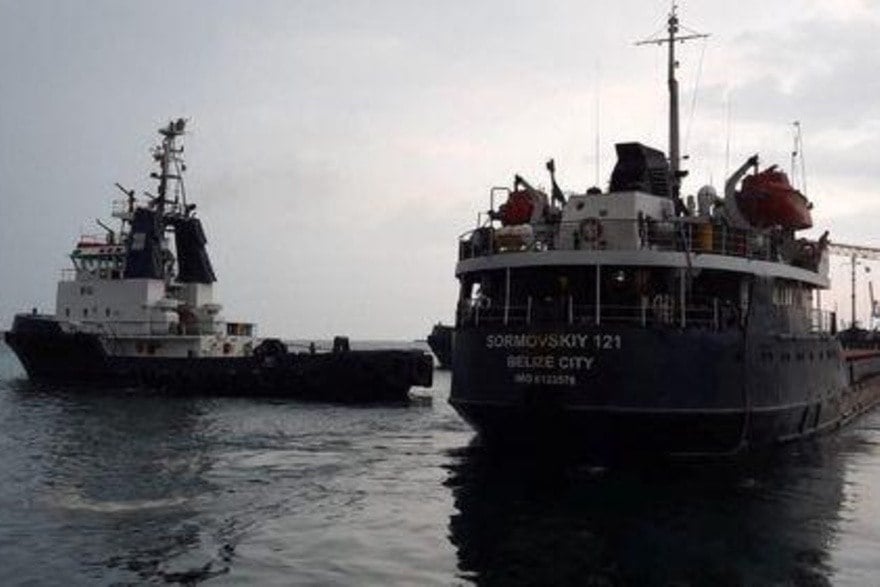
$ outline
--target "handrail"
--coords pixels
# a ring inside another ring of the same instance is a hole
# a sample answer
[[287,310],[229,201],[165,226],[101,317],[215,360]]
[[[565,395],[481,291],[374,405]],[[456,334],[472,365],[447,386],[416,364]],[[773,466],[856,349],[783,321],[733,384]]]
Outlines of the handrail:
[[[127,338],[147,335],[142,331],[147,330],[149,335],[198,336],[227,333],[228,322],[220,322],[209,320],[194,320],[185,324],[178,321],[168,322],[159,320],[147,319],[140,320],[98,319],[87,318],[79,320],[69,320],[78,324],[87,325],[103,330],[109,326],[115,328],[114,335],[118,338]],[[140,330],[126,327],[144,327]],[[237,324],[254,324],[248,323],[232,323]]]
[[[532,232],[529,224],[521,233],[511,229],[520,227],[482,227],[463,233],[459,238],[459,260],[503,254],[552,250],[649,250],[698,254],[712,254],[782,262],[781,240],[779,232],[734,228],[721,223],[695,220],[691,218],[677,218],[664,220],[591,218],[578,222],[562,222],[551,226],[552,230]],[[818,249],[810,251],[794,251],[795,257],[793,263],[815,271],[819,261]]]
[[[649,327],[681,328],[681,310],[672,296],[658,296],[650,300],[643,296],[641,305],[602,304],[599,313],[595,304],[575,304],[567,298],[555,300],[546,304],[536,304],[530,295],[524,304],[511,305],[505,308],[482,308],[463,302],[459,303],[457,321],[459,327],[473,326],[550,324],[587,326],[628,324]],[[684,309],[684,327],[719,331],[743,326],[741,307],[724,302],[717,298],[699,298],[686,305]],[[809,320],[808,332],[813,334],[833,332],[834,313],[828,310],[807,309]],[[597,323],[597,318],[601,313],[601,322]]]

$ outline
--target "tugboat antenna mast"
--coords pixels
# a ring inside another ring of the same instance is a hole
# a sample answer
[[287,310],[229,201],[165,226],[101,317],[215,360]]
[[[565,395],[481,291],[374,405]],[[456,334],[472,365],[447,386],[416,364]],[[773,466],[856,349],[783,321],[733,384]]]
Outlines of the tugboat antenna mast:
[[[182,173],[183,167],[180,161],[181,148],[176,148],[176,138],[184,133],[186,120],[181,118],[176,121],[169,122],[168,126],[159,129],[159,133],[163,136],[162,144],[154,149],[154,158],[159,164],[161,173],[151,173],[152,177],[159,180],[158,191],[158,196],[155,200],[160,217],[164,215],[165,211],[166,197],[169,179],[177,181],[179,185],[182,184]],[[175,165],[175,172],[171,173],[171,164]],[[186,204],[184,194],[184,209]]]
[[679,64],[675,57],[675,43],[683,41],[710,37],[710,35],[692,32],[683,35],[679,34],[680,26],[677,14],[677,4],[673,0],[667,22],[668,37],[647,39],[636,43],[636,45],[663,44],[668,44],[668,71],[669,107],[669,156],[673,196],[678,199],[680,195],[681,180],[688,172],[681,170],[680,137],[679,108],[679,94],[678,81],[674,73]]

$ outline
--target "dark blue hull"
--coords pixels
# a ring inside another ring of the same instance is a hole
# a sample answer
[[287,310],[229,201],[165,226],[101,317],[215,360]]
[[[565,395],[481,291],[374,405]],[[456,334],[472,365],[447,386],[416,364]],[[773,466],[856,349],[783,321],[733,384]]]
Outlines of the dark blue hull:
[[321,401],[346,402],[405,401],[412,385],[431,385],[433,366],[430,356],[419,351],[399,350],[352,351],[313,354],[278,352],[239,357],[164,358],[160,357],[118,357],[107,354],[97,334],[66,333],[55,320],[42,317],[17,316],[12,331],[6,333],[5,340],[17,355],[32,381],[82,386],[143,387],[180,394],[278,396]]
[[633,327],[568,327],[562,328],[469,328],[456,332],[451,405],[476,428],[485,443],[498,446],[549,445],[579,453],[620,454],[647,452],[705,455],[733,454],[834,429],[878,401],[880,395],[879,364],[847,361],[838,341],[829,336],[779,337],[746,336],[743,330],[667,330]]

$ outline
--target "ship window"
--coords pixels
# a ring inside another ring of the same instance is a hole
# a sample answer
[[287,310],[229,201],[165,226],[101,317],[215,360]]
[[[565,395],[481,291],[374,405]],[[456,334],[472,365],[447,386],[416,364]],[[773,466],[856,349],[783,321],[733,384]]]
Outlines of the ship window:
[[68,307],[69,308],[65,308],[65,315],[66,317],[70,317],[70,308]]
[[146,241],[146,234],[143,232],[137,232],[132,235],[131,242],[131,249],[136,251],[140,251],[145,249]]
[[85,308],[83,310],[83,315],[84,317],[88,317],[88,310],[89,309]]
[[106,317],[110,317],[111,313],[111,311],[109,307],[105,309],[105,313]]

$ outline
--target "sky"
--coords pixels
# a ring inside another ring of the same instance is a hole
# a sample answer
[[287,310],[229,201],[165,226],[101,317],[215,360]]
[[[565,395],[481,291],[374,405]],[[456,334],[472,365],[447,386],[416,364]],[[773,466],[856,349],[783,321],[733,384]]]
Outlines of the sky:
[[[16,311],[54,310],[55,284],[80,233],[100,233],[93,219],[108,217],[117,181],[138,191],[154,189],[149,149],[157,140],[156,129],[172,118],[186,117],[187,195],[198,204],[218,279],[214,292],[228,319],[258,322],[261,334],[303,338],[413,339],[425,337],[433,323],[453,320],[457,286],[454,275],[458,235],[474,227],[478,211],[487,210],[490,187],[509,184],[515,172],[546,186],[545,160],[555,156],[561,187],[572,192],[607,183],[614,161],[614,142],[637,141],[667,149],[667,104],[664,49],[633,44],[662,30],[670,4],[667,0],[450,2],[410,0],[88,1],[0,0],[0,328],[8,327]],[[832,240],[880,247],[880,0],[694,1],[680,2],[682,24],[712,37],[680,45],[681,115],[687,194],[710,182],[720,187],[726,174],[753,153],[788,168],[794,120],[802,123],[807,194],[814,203],[815,235],[830,229]],[[833,263],[834,294],[822,297],[826,306],[847,308],[849,273],[841,258]],[[867,282],[880,268],[859,275],[859,307],[865,315]]]

